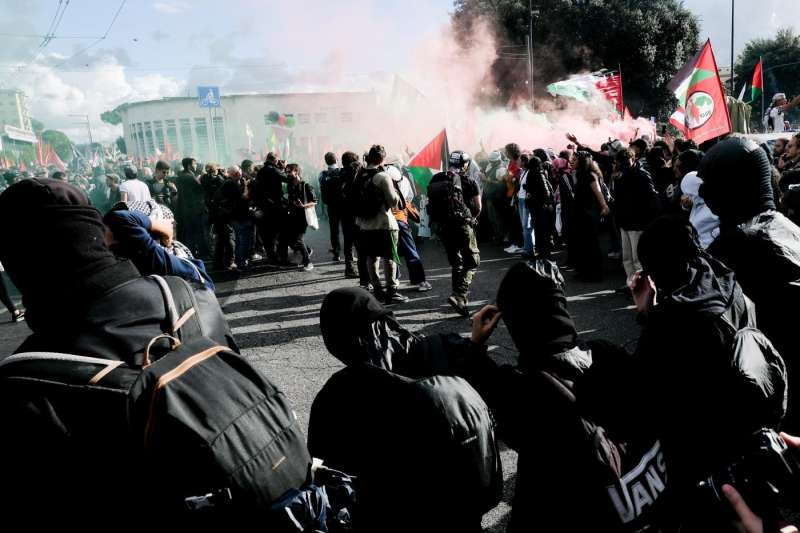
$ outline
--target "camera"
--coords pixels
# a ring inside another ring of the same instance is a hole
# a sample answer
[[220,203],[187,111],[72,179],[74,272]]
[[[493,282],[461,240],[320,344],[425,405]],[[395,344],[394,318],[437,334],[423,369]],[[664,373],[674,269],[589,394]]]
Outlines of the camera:
[[697,489],[703,506],[709,505],[721,512],[728,519],[736,517],[722,490],[723,485],[728,484],[735,487],[755,514],[764,517],[776,516],[781,505],[786,505],[790,502],[796,502],[800,491],[800,455],[795,449],[789,449],[781,437],[773,430],[764,428],[751,435],[744,443],[744,454],[721,469],[697,483]]

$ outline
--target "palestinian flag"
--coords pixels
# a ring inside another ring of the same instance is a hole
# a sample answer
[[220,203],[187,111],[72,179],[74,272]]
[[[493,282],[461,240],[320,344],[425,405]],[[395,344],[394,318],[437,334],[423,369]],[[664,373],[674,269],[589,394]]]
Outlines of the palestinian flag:
[[419,187],[421,191],[426,191],[429,183],[434,174],[447,169],[448,167],[449,150],[447,138],[446,129],[444,129],[431,141],[414,156],[407,164],[407,169]]
[[756,101],[757,98],[760,98],[763,93],[763,59],[760,59],[755,68],[755,69],[751,84],[751,102]]
[[710,40],[708,40],[700,52],[694,57],[677,73],[668,86],[674,93],[678,101],[678,108],[670,118],[670,122],[682,132],[687,139],[693,140],[698,144],[731,132],[731,123]]

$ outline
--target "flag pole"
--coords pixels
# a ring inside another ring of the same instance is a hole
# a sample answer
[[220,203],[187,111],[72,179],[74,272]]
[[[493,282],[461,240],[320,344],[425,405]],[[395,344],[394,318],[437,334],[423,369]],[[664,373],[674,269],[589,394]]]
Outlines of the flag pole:
[[622,76],[621,63],[618,63],[618,70],[620,81],[619,95],[620,101],[620,112],[624,120],[624,110],[625,106],[624,103],[623,80]]
[[731,96],[735,95],[735,89],[734,82],[735,77],[734,70],[734,41],[735,19],[735,0],[731,0],[731,67],[730,65],[731,73]]

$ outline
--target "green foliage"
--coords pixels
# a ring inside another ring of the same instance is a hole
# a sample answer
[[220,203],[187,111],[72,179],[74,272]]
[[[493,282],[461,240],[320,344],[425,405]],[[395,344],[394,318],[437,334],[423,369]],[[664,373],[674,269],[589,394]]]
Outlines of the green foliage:
[[61,160],[66,163],[72,159],[72,148],[73,144],[63,132],[56,130],[45,130],[41,135],[42,141],[46,144],[50,144],[53,148]]
[[106,111],[101,114],[100,117],[102,121],[112,125],[119,125],[122,121],[122,117],[115,108],[114,110]]
[[44,124],[41,121],[31,118],[31,126],[33,131],[37,136],[40,135],[45,128]]
[[[744,51],[738,56],[734,68],[738,88],[746,81],[749,85],[752,80],[753,73],[760,57],[764,59],[764,95],[768,106],[774,93],[783,92],[790,96],[800,94],[800,63],[794,65],[778,66],[788,63],[800,62],[800,36],[795,34],[791,28],[780,29],[775,37],[770,39],[756,39],[746,44]],[[761,102],[753,102],[754,107],[760,111]],[[749,90],[745,99],[749,99]]]
[[[532,7],[540,13],[534,20],[534,86],[537,94],[543,95],[546,85],[580,71],[622,68],[625,102],[635,115],[667,117],[674,109],[674,98],[666,86],[674,74],[698,49],[698,18],[686,9],[680,0],[534,0]],[[528,0],[456,0],[452,22],[461,45],[469,46],[478,18],[485,18],[494,29],[499,46],[518,45],[516,52],[524,52],[528,31]],[[525,59],[500,56],[493,66],[493,76],[501,102],[526,94],[527,67]]]

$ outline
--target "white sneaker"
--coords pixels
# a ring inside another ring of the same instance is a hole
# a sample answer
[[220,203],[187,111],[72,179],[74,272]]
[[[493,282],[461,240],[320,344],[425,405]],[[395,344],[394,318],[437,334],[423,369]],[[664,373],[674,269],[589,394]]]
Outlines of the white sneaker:
[[308,264],[300,267],[302,270],[306,272],[312,271],[314,268],[313,262]]
[[512,244],[512,245],[509,246],[503,249],[505,253],[513,254],[517,248],[516,246]]
[[264,258],[263,257],[263,256],[257,253],[253,253],[250,259],[252,261],[258,261]]
[[428,282],[424,281],[419,284],[418,283],[417,290],[420,292],[424,292],[429,291],[432,289],[432,285]]
[[619,259],[621,258],[621,254],[618,252],[612,252],[614,251],[607,253],[607,257],[611,259]]

